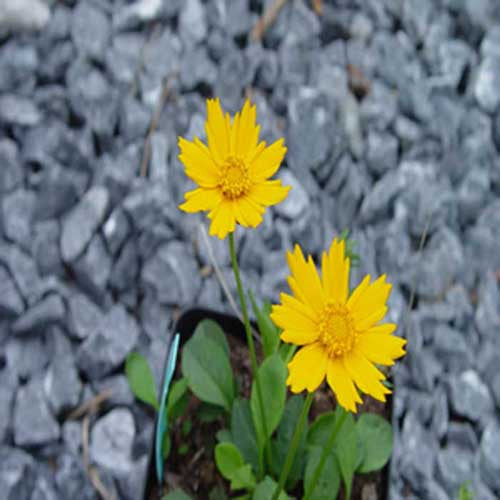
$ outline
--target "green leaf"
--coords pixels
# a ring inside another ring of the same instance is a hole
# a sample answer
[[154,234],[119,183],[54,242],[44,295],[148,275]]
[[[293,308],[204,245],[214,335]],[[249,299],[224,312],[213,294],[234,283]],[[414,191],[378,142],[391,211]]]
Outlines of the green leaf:
[[[277,486],[277,484],[271,477],[267,476],[256,486],[251,500],[271,500],[274,492]],[[279,494],[278,500],[290,500],[290,497],[283,491]]]
[[152,373],[147,361],[143,356],[136,352],[131,352],[127,357],[125,365],[125,371],[131,390],[135,396],[135,397],[152,406],[155,410],[159,410],[159,403],[157,397],[157,391]]
[[[331,453],[326,460],[322,471],[315,486],[314,490],[311,495],[311,500],[332,500],[336,498],[340,487],[340,473],[335,454]],[[304,478],[304,489],[307,494],[312,486],[311,481],[322,454],[323,448],[318,446],[312,446],[308,455]]]
[[183,490],[179,489],[176,489],[163,497],[163,500],[192,500],[190,496],[186,494]]
[[168,457],[170,453],[171,449],[171,441],[170,436],[168,432],[165,432],[164,436],[163,437],[162,452],[163,458],[165,461]]
[[223,477],[231,481],[231,489],[252,488],[255,486],[255,480],[250,465],[244,463],[243,457],[234,444],[227,442],[223,443],[219,443],[215,448],[215,459],[217,467]]
[[181,431],[184,437],[188,435],[191,432],[193,424],[191,420],[190,419],[186,419],[182,424],[181,429]]
[[287,369],[285,364],[278,354],[274,354],[266,359],[258,369],[257,377],[259,378],[262,392],[264,417],[266,424],[267,435],[265,435],[258,395],[256,381],[252,384],[250,403],[252,416],[258,439],[262,443],[268,439],[277,427],[282,417],[284,411],[286,398],[286,385]]
[[[272,466],[273,472],[277,478],[284,464],[288,450],[290,446],[294,432],[300,416],[304,400],[303,396],[297,395],[293,395],[287,401],[283,418],[278,427],[277,434],[277,438],[273,443],[274,458]],[[286,486],[289,489],[293,489],[297,481],[302,477],[304,461],[304,455],[307,432],[307,423],[306,423],[300,438],[294,461],[290,470]]]
[[216,420],[224,414],[224,410],[219,406],[213,405],[208,403],[204,403],[200,405],[197,411],[197,415],[200,421],[204,423],[208,423],[212,422]]
[[233,441],[232,435],[230,431],[227,429],[220,429],[216,434],[216,438],[219,443],[223,443],[228,442],[232,443]]
[[187,406],[188,402],[188,380],[184,377],[183,377],[173,382],[168,395],[167,404],[167,416],[170,421],[174,421],[183,414]]
[[285,363],[286,364],[288,364],[297,350],[297,346],[292,344],[281,344],[279,347],[278,352],[281,358]]
[[[352,478],[355,470],[358,453],[358,440],[354,420],[351,414],[348,414],[341,429],[340,429],[333,447],[333,450],[337,459],[346,490],[350,494],[352,483]],[[330,436],[336,421],[344,410],[339,407],[336,411],[327,413],[319,416],[309,430],[307,440],[309,446],[317,446],[323,448]]]
[[468,480],[463,483],[462,483],[458,492],[458,500],[474,500],[474,495],[470,488],[469,489],[470,484],[470,480]]
[[188,444],[184,443],[179,446],[178,451],[179,455],[181,455],[182,456],[187,454],[189,450],[189,448]]
[[[338,434],[333,448],[338,461],[345,488],[346,492],[346,497],[350,498],[353,477],[356,466],[357,454],[357,445],[358,441],[354,419],[351,413],[348,414]],[[340,411],[336,411],[336,418],[340,418]]]
[[229,359],[229,348],[223,332],[213,321],[205,320],[198,324],[194,334],[184,346],[182,356],[182,374],[187,378],[190,389],[201,401],[218,405],[220,405],[230,412],[234,397],[234,382]]
[[261,335],[264,354],[266,358],[276,352],[280,343],[279,330],[270,317],[271,310],[272,306],[269,302],[265,302],[261,309],[257,305],[252,292],[249,290],[249,295],[253,311],[256,318],[259,331]]
[[245,464],[236,470],[233,478],[232,478],[230,486],[232,490],[245,489],[254,489],[256,484],[256,480],[251,468],[250,464]]
[[232,441],[240,451],[246,462],[252,465],[256,472],[258,469],[258,447],[256,433],[248,400],[239,398],[234,401],[231,417],[231,429]]
[[361,415],[356,424],[356,431],[360,439],[364,446],[364,458],[357,470],[361,473],[366,473],[381,469],[386,464],[390,457],[392,451],[393,435],[391,426],[385,419],[378,415],[370,413],[366,413]]

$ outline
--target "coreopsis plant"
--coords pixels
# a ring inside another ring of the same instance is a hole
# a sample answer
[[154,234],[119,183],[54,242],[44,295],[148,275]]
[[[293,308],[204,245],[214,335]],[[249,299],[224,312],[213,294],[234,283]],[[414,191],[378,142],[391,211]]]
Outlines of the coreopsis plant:
[[[200,322],[191,338],[183,345],[181,355],[181,378],[174,382],[166,404],[170,411],[169,425],[173,426],[186,407],[186,397],[189,390],[205,405],[218,409],[225,426],[218,431],[212,453],[217,467],[235,498],[258,500],[283,500],[300,496],[307,500],[336,499],[342,481],[345,497],[349,499],[353,475],[381,469],[390,457],[392,446],[392,428],[380,415],[365,413],[355,419],[363,393],[383,402],[391,391],[386,369],[404,354],[405,340],[394,335],[396,324],[384,322],[391,286],[384,275],[373,281],[368,275],[350,292],[349,270],[359,259],[346,232],[333,240],[328,250],[322,253],[320,275],[311,256],[305,257],[298,243],[286,256],[290,270],[288,282],[291,291],[281,293],[279,304],[258,306],[251,292],[245,293],[239,271],[233,234],[237,225],[252,229],[259,225],[266,207],[277,204],[287,196],[289,188],[272,179],[283,160],[286,150],[282,138],[269,146],[259,139],[259,127],[256,123],[256,109],[248,100],[233,118],[223,113],[218,99],[207,101],[206,144],[196,138],[192,141],[179,138],[180,156],[186,175],[199,186],[186,194],[181,209],[187,212],[208,212],[210,234],[227,240],[239,297],[251,367],[251,389],[246,394],[240,387],[230,359],[230,346],[222,329],[210,319]],[[317,391],[333,391],[337,405],[309,422],[309,414]],[[131,386],[138,397],[158,408],[154,392],[137,382]],[[251,304],[258,328],[259,350],[255,345],[247,304],[248,297]],[[228,498],[219,492],[204,492],[204,498]],[[144,366],[136,361],[128,364],[130,380],[133,366]],[[167,498],[187,498],[170,493]],[[169,453],[166,439],[164,457]]]

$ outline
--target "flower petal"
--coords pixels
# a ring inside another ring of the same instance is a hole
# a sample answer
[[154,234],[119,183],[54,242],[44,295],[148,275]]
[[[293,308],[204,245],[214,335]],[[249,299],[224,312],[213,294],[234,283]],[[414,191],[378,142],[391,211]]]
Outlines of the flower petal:
[[352,380],[341,361],[337,359],[330,359],[327,368],[327,382],[335,394],[338,403],[347,410],[356,413],[356,403],[363,403],[356,389]]
[[[374,324],[385,316],[383,316],[376,320],[371,319],[368,322],[368,318],[378,317],[375,311],[380,311],[384,308],[391,291],[392,285],[385,281],[386,275],[384,274],[372,283],[366,286],[357,294],[355,299],[351,298],[347,304],[350,309],[357,329],[362,330]],[[365,284],[364,279],[363,282],[358,288]]]
[[301,248],[296,244],[293,252],[287,252],[287,261],[293,277],[288,281],[293,291],[294,287],[299,293],[298,298],[306,303],[318,314],[322,311],[325,301],[324,294],[316,268],[310,256],[306,263]]
[[207,216],[212,220],[209,231],[210,235],[219,237],[220,239],[224,239],[228,233],[235,231],[235,223],[236,223],[232,205],[230,201],[222,200]]
[[207,109],[207,119],[205,125],[206,132],[208,141],[209,149],[216,163],[221,164],[228,155],[229,153],[230,131],[230,122],[228,113],[224,116],[218,97],[217,99],[207,99],[206,103]]
[[257,146],[260,128],[256,123],[256,106],[250,104],[248,98],[245,102],[241,112],[236,141],[236,154],[241,158],[246,159],[249,153],[255,150]]
[[316,332],[317,328],[317,324],[306,316],[302,314],[295,309],[281,305],[273,305],[271,316],[276,325],[284,329],[292,327],[299,331],[305,331]]
[[386,379],[385,375],[381,372],[369,361],[360,353],[355,349],[343,358],[343,364],[350,376],[361,390],[378,400],[385,402],[385,395],[390,393],[391,391],[379,382]]
[[219,181],[219,174],[218,169],[205,145],[197,138],[192,142],[180,137],[178,143],[181,152],[178,159],[184,164],[186,175],[194,181],[200,186],[210,188],[216,187]]
[[347,299],[349,282],[349,273],[350,261],[345,255],[345,241],[335,238],[332,243],[328,253],[323,253],[322,264],[322,275],[323,287],[328,298],[338,303],[345,304]]
[[[279,139],[269,146],[262,149],[262,142],[258,147],[261,151],[252,158],[246,157],[250,164],[250,175],[255,182],[261,182],[273,176],[279,168],[288,149],[284,145],[284,139]],[[249,155],[253,155],[253,151],[250,151]]]
[[394,364],[394,360],[404,355],[405,351],[403,348],[406,343],[406,340],[396,336],[379,333],[368,333],[372,330],[368,330],[368,332],[360,335],[357,340],[356,347],[368,360],[374,363],[390,366]]
[[209,189],[199,188],[185,193],[185,202],[178,207],[182,210],[191,213],[201,211],[212,210],[217,204],[221,202],[222,198],[218,190],[216,189]]
[[257,227],[262,221],[262,214],[264,210],[260,207],[251,202],[246,196],[240,199],[233,202],[234,212],[238,223],[245,227]]
[[328,358],[327,354],[320,343],[316,342],[302,348],[297,352],[292,360],[288,365],[289,371],[287,382],[292,392],[297,393],[306,389],[310,392],[315,391],[325,378],[326,371],[328,362]]
[[314,310],[308,306],[308,305],[294,297],[290,295],[285,293],[280,293],[280,299],[283,305],[291,308],[296,310],[300,313],[307,317],[311,320],[316,323],[316,316]]
[[267,181],[254,185],[249,195],[254,201],[265,206],[270,206],[278,204],[286,198],[291,187],[289,186],[282,186],[281,180],[275,180],[273,181]]

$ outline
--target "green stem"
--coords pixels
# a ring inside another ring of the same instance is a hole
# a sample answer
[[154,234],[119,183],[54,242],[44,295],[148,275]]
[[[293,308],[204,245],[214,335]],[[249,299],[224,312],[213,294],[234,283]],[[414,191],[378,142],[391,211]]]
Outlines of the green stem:
[[324,466],[327,458],[331,452],[336,439],[339,432],[345,421],[348,412],[341,408],[342,413],[341,414],[337,421],[336,421],[331,434],[324,448],[323,449],[322,454],[314,472],[310,484],[311,486],[306,494],[303,498],[303,500],[309,500],[309,499],[313,493]]
[[303,430],[313,399],[313,393],[309,392],[303,404],[300,416],[295,428],[291,443],[286,456],[285,462],[280,475],[278,485],[273,494],[272,500],[277,500],[284,487],[294,460],[297,449]]
[[[247,341],[250,353],[253,376],[255,380],[262,423],[265,436],[264,448],[266,453],[266,456],[269,466],[272,462],[271,451],[267,443],[268,434],[267,429],[267,423],[265,417],[263,400],[260,380],[258,376],[258,369],[256,353],[248,313],[246,301],[243,289],[238,265],[236,255],[234,239],[234,233],[229,233],[229,243],[231,260],[237,286],[238,293],[241,305]],[[259,476],[262,476],[263,470],[263,460],[262,453],[259,453]]]

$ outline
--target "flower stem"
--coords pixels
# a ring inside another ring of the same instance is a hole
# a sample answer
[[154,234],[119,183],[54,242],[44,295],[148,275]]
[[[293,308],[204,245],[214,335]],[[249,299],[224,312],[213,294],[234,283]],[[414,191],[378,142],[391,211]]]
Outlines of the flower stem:
[[341,415],[340,416],[335,423],[333,427],[332,432],[324,448],[323,449],[322,454],[314,472],[310,483],[310,487],[308,491],[303,498],[303,500],[309,500],[314,491],[318,480],[321,474],[327,458],[331,452],[336,439],[339,432],[343,425],[345,420],[348,413],[347,411],[340,407],[341,411]]
[[[238,293],[241,305],[246,336],[251,359],[253,377],[256,383],[257,394],[259,405],[263,429],[265,436],[265,442],[263,443],[269,465],[272,464],[271,451],[267,443],[268,436],[267,427],[267,423],[265,417],[263,400],[260,380],[258,376],[258,369],[256,353],[248,313],[246,301],[243,289],[237,260],[236,255],[234,239],[234,233],[229,233],[229,243],[231,260],[237,286]],[[262,453],[259,453],[259,462],[260,476],[263,472],[264,467],[262,462],[263,458]]]
[[285,484],[292,466],[300,439],[313,399],[313,392],[309,392],[303,404],[300,416],[295,428],[291,443],[286,456],[285,463],[280,474],[278,486],[273,493],[272,500],[277,500]]

